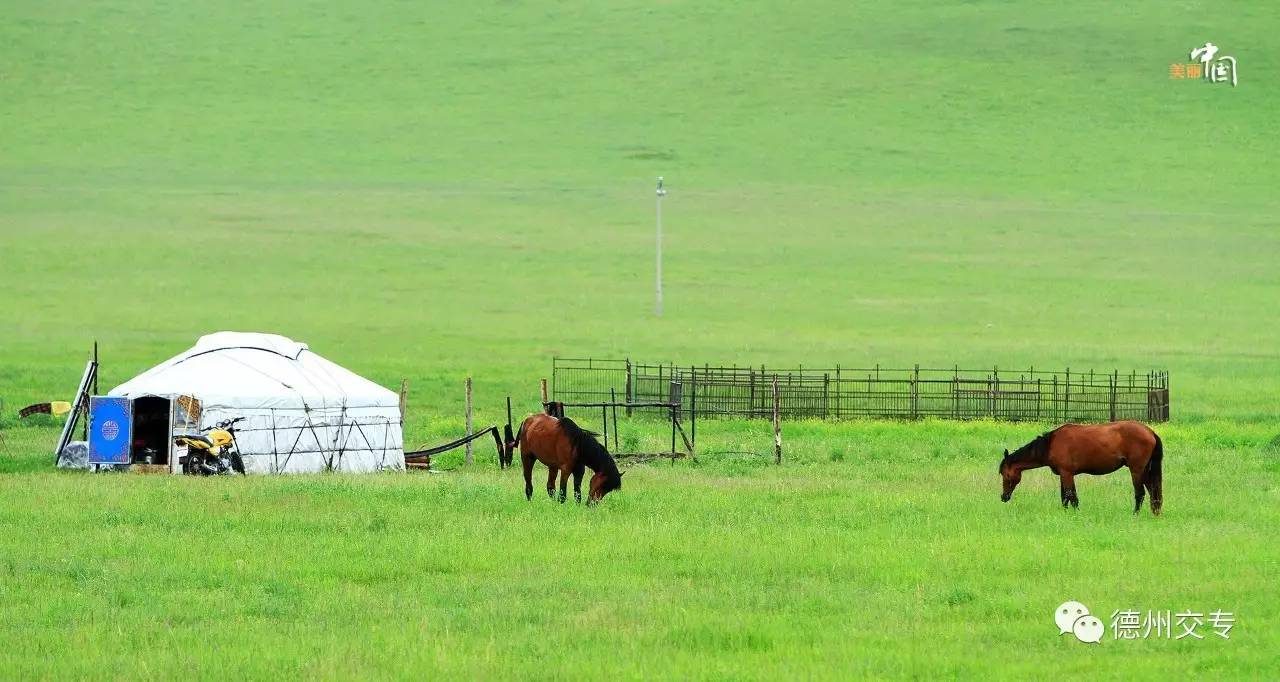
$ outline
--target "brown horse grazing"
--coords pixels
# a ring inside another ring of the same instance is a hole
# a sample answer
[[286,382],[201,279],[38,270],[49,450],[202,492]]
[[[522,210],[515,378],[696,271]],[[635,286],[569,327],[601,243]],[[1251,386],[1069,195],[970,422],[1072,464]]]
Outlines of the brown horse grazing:
[[531,499],[533,491],[532,477],[535,460],[544,463],[548,468],[547,493],[554,499],[555,495],[554,486],[557,472],[560,476],[559,500],[562,504],[566,500],[568,476],[573,475],[575,499],[581,503],[581,480],[586,467],[595,471],[589,486],[589,504],[596,503],[612,490],[620,489],[622,474],[607,449],[594,438],[594,433],[582,429],[572,419],[555,417],[544,414],[534,414],[525,419],[514,438],[508,441],[505,456],[510,462],[514,448],[520,447],[524,474],[526,498]]
[[1002,501],[1009,502],[1024,470],[1047,466],[1060,477],[1062,505],[1079,508],[1074,479],[1077,474],[1105,475],[1127,466],[1131,473],[1135,498],[1135,514],[1141,509],[1145,488],[1150,492],[1152,513],[1158,516],[1162,506],[1162,465],[1163,451],[1161,439],[1147,426],[1134,420],[1095,425],[1066,424],[1036,438],[1011,454],[1006,449],[999,469],[1003,482]]

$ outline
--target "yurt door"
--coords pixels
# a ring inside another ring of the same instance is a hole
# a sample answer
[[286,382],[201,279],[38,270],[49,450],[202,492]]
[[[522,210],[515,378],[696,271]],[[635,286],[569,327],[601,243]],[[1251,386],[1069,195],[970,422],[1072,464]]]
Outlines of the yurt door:
[[89,457],[89,464],[129,464],[131,460],[132,430],[132,402],[127,398],[119,397],[95,396],[90,398]]

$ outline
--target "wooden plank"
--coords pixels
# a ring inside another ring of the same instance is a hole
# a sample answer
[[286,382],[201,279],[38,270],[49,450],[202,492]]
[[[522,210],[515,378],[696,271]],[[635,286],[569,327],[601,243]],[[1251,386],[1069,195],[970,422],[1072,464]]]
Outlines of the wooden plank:
[[773,409],[772,414],[774,431],[775,447],[775,464],[780,465],[782,461],[782,443],[780,423],[780,400],[778,382],[776,374],[773,378],[772,390],[773,400]]
[[[465,381],[465,436],[470,437],[473,433],[473,406],[472,379],[469,375]],[[473,462],[473,446],[470,441],[465,444],[465,455],[464,460],[466,465],[470,466]]]
[[401,422],[403,426],[405,418],[407,399],[407,379],[402,378],[399,394],[399,410]]

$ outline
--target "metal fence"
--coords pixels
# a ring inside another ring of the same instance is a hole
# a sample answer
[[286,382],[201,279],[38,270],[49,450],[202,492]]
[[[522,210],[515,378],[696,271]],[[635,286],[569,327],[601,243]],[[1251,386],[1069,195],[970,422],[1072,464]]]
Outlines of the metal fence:
[[763,367],[655,364],[618,360],[554,358],[553,362],[552,399],[570,402],[589,402],[616,399],[628,402],[678,402],[684,416],[771,418],[773,380],[778,381],[780,414],[785,418],[845,420],[863,418],[915,419],[992,419],[1014,421],[1093,422],[1129,419],[1160,423],[1169,419],[1168,373],[1163,371],[1140,373],[1025,370],[1021,371],[913,368],[820,368],[770,369]]

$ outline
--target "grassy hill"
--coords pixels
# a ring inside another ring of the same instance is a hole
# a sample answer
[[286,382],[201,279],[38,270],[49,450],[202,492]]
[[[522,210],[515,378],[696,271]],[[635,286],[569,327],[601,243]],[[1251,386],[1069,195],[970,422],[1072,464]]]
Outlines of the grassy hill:
[[[25,643],[0,655],[3,676],[177,676],[205,630],[241,633],[242,646],[198,658],[201,674],[392,676],[404,665],[471,676],[583,676],[613,667],[624,676],[1041,675],[1047,660],[1081,672],[1155,676],[1175,670],[1244,677],[1275,666],[1274,528],[1280,363],[1273,309],[1280,296],[1280,166],[1273,120],[1280,101],[1275,13],[1267,3],[884,3],[499,2],[436,6],[405,2],[343,7],[289,0],[233,7],[217,2],[77,4],[12,2],[0,9],[0,389],[6,413],[32,401],[70,397],[93,339],[103,345],[103,385],[120,383],[219,328],[283,333],[389,387],[410,379],[409,442],[438,441],[459,432],[462,378],[475,376],[479,422],[498,420],[506,394],[530,412],[554,354],[704,362],[1169,369],[1173,383],[1165,518],[1127,518],[1128,480],[1094,480],[1078,515],[1061,516],[1047,471],[1012,506],[995,506],[994,455],[1048,425],[792,425],[788,468],[710,456],[701,467],[640,468],[598,514],[523,503],[514,479],[481,466],[438,477],[220,482],[63,476],[46,470],[55,427],[7,428],[0,460],[0,516],[17,531],[0,544],[1,628]],[[1239,609],[1239,640],[1102,646],[1095,659],[1041,632],[1043,611],[1070,597],[1118,607]],[[1169,66],[1209,39],[1240,61],[1240,87],[1170,79]],[[49,668],[52,641],[113,638],[116,628],[170,632],[141,674],[128,657],[154,647],[144,638]],[[654,176],[666,176],[666,315],[652,317]],[[768,436],[755,424],[707,425],[712,449],[751,449]],[[892,622],[881,631],[856,624],[866,605]],[[559,581],[560,564],[599,566],[594,575]],[[208,569],[218,588],[193,587],[185,576]],[[545,663],[539,637],[560,647]]]

